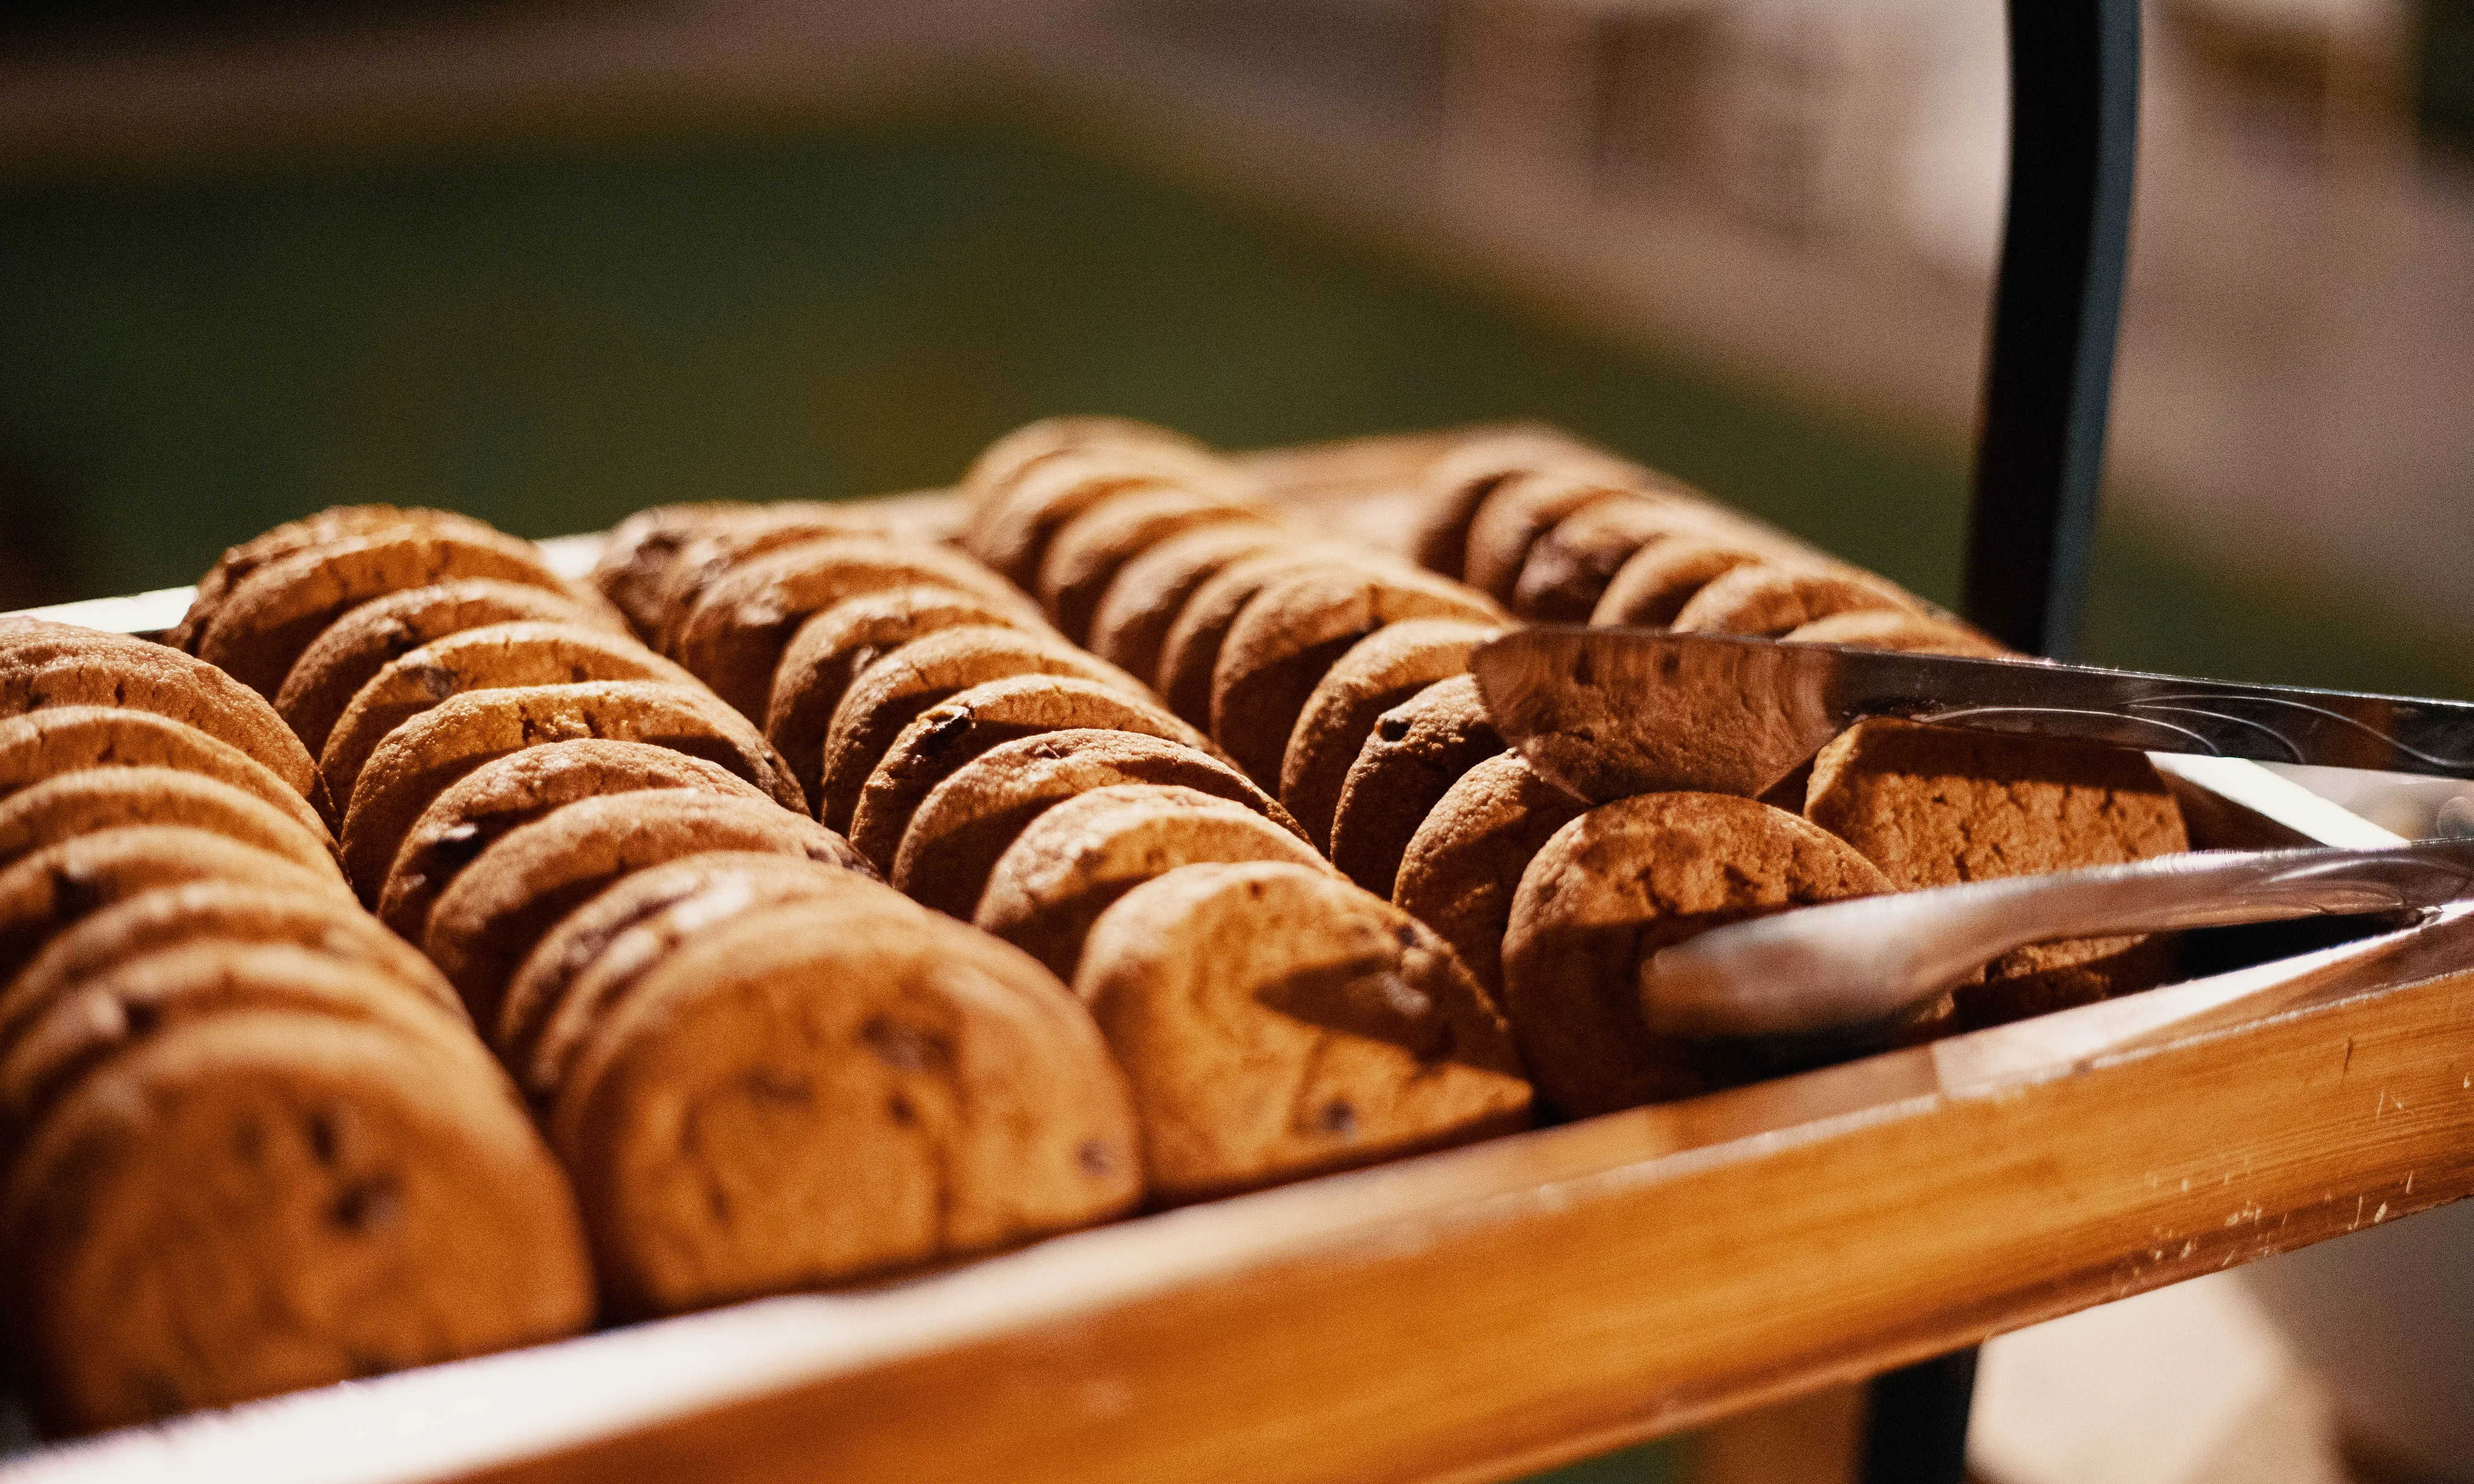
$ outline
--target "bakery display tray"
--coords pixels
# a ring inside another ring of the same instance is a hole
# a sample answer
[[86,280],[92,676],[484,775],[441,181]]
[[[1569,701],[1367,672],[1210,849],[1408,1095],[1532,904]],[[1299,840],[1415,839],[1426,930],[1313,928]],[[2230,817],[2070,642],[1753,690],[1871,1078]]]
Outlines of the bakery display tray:
[[[2401,926],[2360,920],[2337,942],[2326,924],[2214,930],[2193,948],[2205,976],[2139,994],[1680,1103],[1631,1111],[1080,1233],[941,1272],[863,1290],[773,1299],[338,1386],[15,1455],[0,1480],[552,1481],[621,1478],[909,1480],[968,1477],[996,1468],[1008,1479],[1483,1480],[1504,1478],[1941,1352],[2024,1325],[2415,1212],[2474,1191],[2474,903]],[[2248,762],[2162,755],[2199,847],[2393,843],[2394,837]],[[1396,529],[1377,495],[1413,441],[1262,455],[1307,507],[1361,533]],[[179,590],[42,610],[45,615],[136,633],[163,628],[187,603]],[[546,543],[569,571],[590,564],[594,538]],[[940,515],[935,497],[908,498],[923,523]]]

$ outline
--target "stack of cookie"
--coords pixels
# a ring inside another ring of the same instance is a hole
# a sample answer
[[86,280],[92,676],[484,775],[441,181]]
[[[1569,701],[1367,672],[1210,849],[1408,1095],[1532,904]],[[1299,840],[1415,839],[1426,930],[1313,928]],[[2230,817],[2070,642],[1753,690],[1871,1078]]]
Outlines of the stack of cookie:
[[679,593],[730,586],[732,570],[817,543],[891,558],[875,575],[919,577],[908,554],[1028,612],[1028,605],[964,560],[816,506],[680,508],[649,513],[622,532],[600,574],[618,602],[556,577],[535,549],[457,515],[368,508],[326,513],[233,549],[206,578],[178,639],[257,661],[250,676],[319,757],[313,778],[342,806],[344,867],[387,927],[421,948],[515,1075],[571,1176],[608,1308],[626,1315],[662,1312],[914,1266],[1105,1218],[1139,1200],[1142,1180],[1123,1084],[1084,1012],[1036,962],[886,890],[841,835],[812,819],[802,783],[752,722],[629,631],[672,605],[698,618],[672,645],[726,677],[748,634]]
[[154,643],[36,619],[0,620],[0,1135],[8,1152],[0,1222],[14,1338],[42,1418],[58,1430],[84,1431],[553,1337],[583,1328],[594,1307],[586,1250],[567,1184],[439,971],[359,909],[338,866],[319,771],[266,701],[214,666]]

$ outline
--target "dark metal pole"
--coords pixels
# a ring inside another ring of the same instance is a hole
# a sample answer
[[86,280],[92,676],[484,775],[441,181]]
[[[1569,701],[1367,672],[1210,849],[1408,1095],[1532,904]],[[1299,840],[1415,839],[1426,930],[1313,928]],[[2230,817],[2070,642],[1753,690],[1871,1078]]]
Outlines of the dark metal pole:
[[[2096,516],[2131,211],[2139,70],[2139,0],[2007,0],[2011,140],[2008,201],[1990,341],[1963,593],[1965,615],[2014,649],[2066,659],[2076,658]],[[1962,1484],[1977,1352],[1969,1349],[1880,1376],[1869,1387],[1860,1473],[1863,1484]]]
[[2139,0],[2008,0],[2011,162],[2004,242],[1993,314],[1964,589],[1966,616],[2015,649],[2063,658],[2075,658],[2094,527],[2130,220],[2139,70]]

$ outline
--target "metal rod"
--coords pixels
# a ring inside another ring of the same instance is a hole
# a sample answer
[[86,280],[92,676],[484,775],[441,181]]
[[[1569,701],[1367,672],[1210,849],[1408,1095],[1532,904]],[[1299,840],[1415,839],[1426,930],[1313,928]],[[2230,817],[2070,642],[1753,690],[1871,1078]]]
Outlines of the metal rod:
[[[2077,658],[2097,510],[2129,231],[2136,142],[2140,36],[2139,0],[2006,0],[2010,85],[2010,170],[2003,247],[1995,297],[1963,588],[1963,610],[1972,621],[2017,650],[2065,659]],[[1869,1388],[1860,1478],[1864,1484],[1961,1484],[1977,1355],[1972,1348],[1879,1376]]]
[[2008,0],[2011,163],[2003,249],[1995,298],[1964,586],[1966,616],[2015,649],[2059,658],[2073,658],[2077,648],[2097,504],[2129,229],[2136,134],[2140,24],[2138,0]]

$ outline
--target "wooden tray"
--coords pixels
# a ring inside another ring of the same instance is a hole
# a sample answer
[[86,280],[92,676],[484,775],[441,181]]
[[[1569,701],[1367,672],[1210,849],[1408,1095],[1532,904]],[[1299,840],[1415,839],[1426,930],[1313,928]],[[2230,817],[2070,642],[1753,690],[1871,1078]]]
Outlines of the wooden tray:
[[[1673,1105],[1612,1115],[1071,1235],[940,1274],[866,1291],[777,1299],[318,1391],[24,1454],[0,1467],[0,1480],[575,1480],[1007,1479],[1484,1480],[1504,1478],[1937,1353],[2020,1326],[2409,1214],[2474,1191],[2474,904],[2410,926],[2015,1025]],[[2181,791],[2197,845],[2385,844],[2396,838],[2245,762],[2160,756]],[[44,611],[132,632],[161,627],[187,600],[182,590]],[[2236,959],[2273,950],[2274,930],[2224,930],[2215,947]],[[590,540],[552,544],[566,564],[590,562]]]

